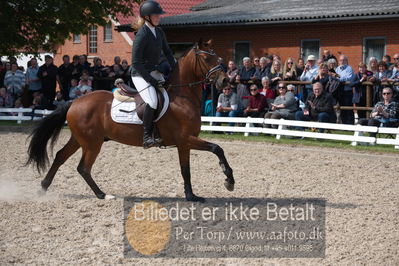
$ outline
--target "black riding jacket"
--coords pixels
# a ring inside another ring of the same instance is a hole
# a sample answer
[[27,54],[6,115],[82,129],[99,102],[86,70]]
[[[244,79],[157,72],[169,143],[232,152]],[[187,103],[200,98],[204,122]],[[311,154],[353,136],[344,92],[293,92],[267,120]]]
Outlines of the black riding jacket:
[[158,27],[155,27],[156,37],[154,35],[151,30],[147,25],[143,25],[137,33],[133,44],[132,57],[132,63],[131,72],[132,76],[139,75],[149,82],[154,79],[149,73],[155,70],[160,70],[158,65],[162,62],[161,55],[162,54],[165,56],[169,63],[172,69],[175,63],[175,60],[172,54],[172,52],[168,44],[164,33],[162,29]]

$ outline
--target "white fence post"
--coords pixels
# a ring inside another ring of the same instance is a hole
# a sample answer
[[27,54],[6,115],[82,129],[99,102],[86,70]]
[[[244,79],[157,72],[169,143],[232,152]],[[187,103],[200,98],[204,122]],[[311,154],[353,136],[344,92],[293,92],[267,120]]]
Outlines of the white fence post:
[[18,113],[18,119],[17,123],[19,124],[23,123],[22,122],[23,113],[21,109],[23,108],[19,108]]
[[246,129],[248,129],[244,134],[245,137],[248,137],[249,136],[250,126],[251,128],[251,123],[247,122],[245,126]]
[[[281,139],[281,132],[283,129],[283,124],[279,124],[278,126],[278,130],[277,128],[278,132],[276,136],[276,139],[279,140]],[[283,120],[285,119],[281,119],[279,120]]]
[[[396,140],[398,144],[399,142],[399,127],[398,129],[398,133],[396,135]],[[399,144],[397,145],[395,145],[395,149],[399,149]]]

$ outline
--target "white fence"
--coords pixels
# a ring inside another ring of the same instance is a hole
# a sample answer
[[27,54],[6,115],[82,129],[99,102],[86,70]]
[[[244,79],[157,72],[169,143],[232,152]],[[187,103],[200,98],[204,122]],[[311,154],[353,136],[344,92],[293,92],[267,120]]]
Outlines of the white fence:
[[[253,118],[248,117],[244,118],[216,117],[201,117],[203,124],[200,129],[203,131],[213,131],[236,132],[243,133],[246,137],[251,133],[260,134],[267,134],[276,135],[276,139],[280,139],[283,136],[299,137],[321,139],[345,141],[351,142],[351,145],[355,146],[359,143],[394,145],[396,149],[399,149],[399,128],[375,127],[356,125],[349,125],[329,123],[309,122],[289,120],[280,119],[280,120],[273,119]],[[53,111],[45,110],[33,110],[30,108],[0,108],[0,120],[13,120],[22,123],[22,121],[36,120],[51,113]],[[350,132],[350,134],[328,133],[323,133],[297,130],[296,127],[322,129],[329,130]],[[236,126],[219,125],[215,125],[215,123],[234,123]],[[276,125],[278,128],[266,128],[262,126],[265,124]],[[364,136],[368,133],[377,133],[377,137]],[[15,115],[1,115],[1,113],[12,113]],[[237,126],[243,124],[245,126]],[[258,126],[254,126],[256,123]]]

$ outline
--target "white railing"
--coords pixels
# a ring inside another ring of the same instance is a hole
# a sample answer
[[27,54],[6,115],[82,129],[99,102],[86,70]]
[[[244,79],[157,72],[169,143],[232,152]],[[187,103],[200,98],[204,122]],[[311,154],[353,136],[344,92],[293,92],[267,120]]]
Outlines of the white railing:
[[[244,133],[244,136],[248,136],[250,133],[261,134],[267,134],[276,135],[276,139],[280,139],[283,136],[299,137],[321,139],[335,140],[351,142],[351,145],[355,146],[359,143],[394,145],[396,149],[399,149],[399,128],[376,127],[356,125],[349,125],[329,123],[310,122],[279,119],[281,120],[271,119],[255,118],[245,117],[241,118],[219,117],[201,117],[203,124],[200,129],[203,131],[214,131],[235,132]],[[34,110],[34,116],[31,108],[0,108],[0,115],[0,120],[12,120],[22,124],[22,121],[37,120],[53,112],[49,110]],[[326,133],[303,131],[296,129],[297,127],[322,129],[329,130],[334,130],[350,132],[352,134]],[[379,138],[365,136],[366,133],[379,133]],[[215,123],[234,123],[236,126],[219,125],[215,125]],[[266,128],[262,126],[265,124],[276,125],[278,128]],[[383,138],[382,134],[393,136],[393,138]],[[13,113],[16,115],[5,115],[1,113]],[[237,126],[240,124],[244,124],[244,126]],[[254,126],[256,123],[258,127]]]

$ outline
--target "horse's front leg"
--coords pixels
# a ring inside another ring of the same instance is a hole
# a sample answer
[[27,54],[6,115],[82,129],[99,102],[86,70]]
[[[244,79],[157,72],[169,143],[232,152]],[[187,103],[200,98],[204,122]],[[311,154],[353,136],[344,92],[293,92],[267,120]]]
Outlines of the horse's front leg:
[[192,188],[191,182],[190,163],[190,150],[187,146],[187,145],[182,146],[184,147],[178,147],[179,160],[181,169],[181,173],[183,177],[184,183],[184,188],[185,196],[187,201],[198,201],[203,202],[206,200],[202,197],[197,196],[193,193]]
[[209,151],[215,154],[219,159],[219,164],[223,170],[223,171],[227,178],[225,180],[224,186],[230,191],[234,191],[234,185],[235,183],[233,175],[233,171],[231,167],[229,165],[226,158],[225,157],[223,149],[218,145],[210,142],[205,141],[199,138],[194,136],[190,136],[188,142],[190,150],[191,149],[202,150]]

